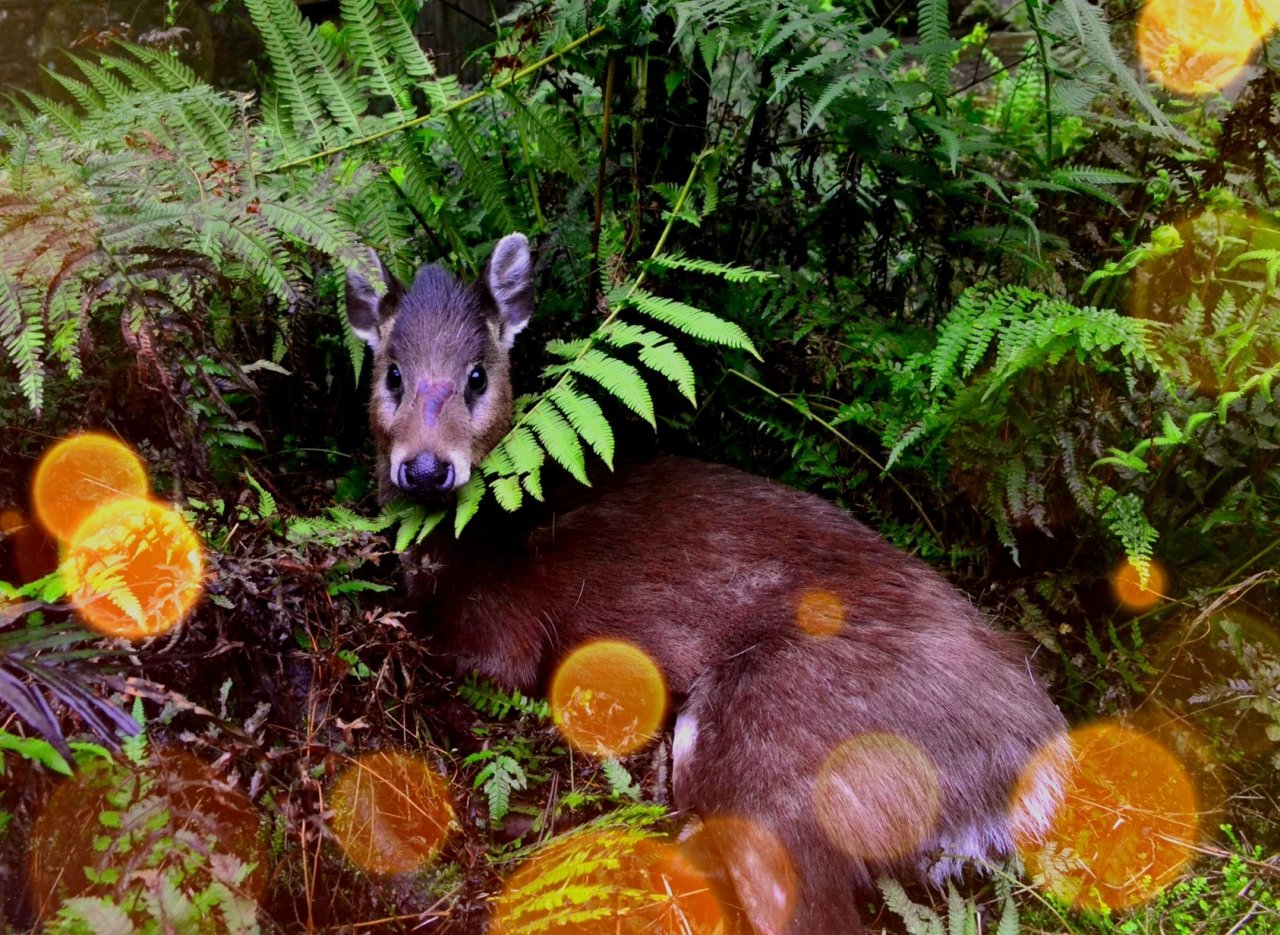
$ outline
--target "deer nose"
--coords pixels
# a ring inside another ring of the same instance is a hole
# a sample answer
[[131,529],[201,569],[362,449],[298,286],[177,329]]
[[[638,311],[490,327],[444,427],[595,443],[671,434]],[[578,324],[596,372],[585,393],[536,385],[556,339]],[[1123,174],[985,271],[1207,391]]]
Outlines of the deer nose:
[[447,492],[452,488],[455,477],[454,467],[450,461],[438,459],[434,455],[423,453],[403,463],[400,472],[400,486],[408,492],[420,495],[439,495]]

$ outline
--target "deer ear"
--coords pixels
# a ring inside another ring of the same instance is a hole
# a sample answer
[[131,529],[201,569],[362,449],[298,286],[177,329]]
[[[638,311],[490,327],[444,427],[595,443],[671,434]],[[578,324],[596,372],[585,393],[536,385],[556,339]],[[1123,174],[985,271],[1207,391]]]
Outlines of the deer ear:
[[380,340],[380,331],[383,320],[395,314],[395,307],[403,288],[385,266],[375,251],[367,247],[357,253],[352,266],[348,266],[346,280],[346,307],[348,319],[353,332],[376,351]]
[[507,350],[512,346],[516,337],[528,323],[533,311],[532,259],[527,239],[523,233],[512,233],[501,239],[495,247],[484,271],[483,281],[499,314],[502,341]]

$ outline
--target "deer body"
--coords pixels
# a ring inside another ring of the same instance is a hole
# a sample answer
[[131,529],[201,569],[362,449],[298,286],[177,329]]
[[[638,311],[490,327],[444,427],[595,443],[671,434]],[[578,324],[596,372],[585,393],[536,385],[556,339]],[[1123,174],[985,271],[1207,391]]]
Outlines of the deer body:
[[[862,931],[856,902],[880,873],[940,880],[969,858],[995,862],[1046,830],[1062,789],[1064,723],[1015,642],[989,628],[969,602],[927,565],[889,545],[832,504],[736,470],[678,458],[661,458],[606,480],[577,506],[496,540],[467,536],[436,549],[414,577],[441,645],[463,672],[476,671],[508,687],[537,690],[566,652],[595,638],[621,638],[642,648],[663,673],[676,716],[672,776],[677,805],[705,818],[748,819],[764,833],[742,835],[707,829],[744,911],[759,935],[833,935]],[[373,416],[384,495],[399,490],[437,498],[456,488],[507,427],[511,413],[505,351],[533,308],[528,249],[521,235],[501,240],[480,283],[468,290],[440,270],[425,270],[407,293],[387,275],[385,297],[357,275],[348,280],[348,308],[353,326],[375,349]],[[820,629],[805,626],[806,603],[816,594],[824,613]],[[904,841],[903,802],[923,821]],[[849,742],[862,752],[840,759]]]

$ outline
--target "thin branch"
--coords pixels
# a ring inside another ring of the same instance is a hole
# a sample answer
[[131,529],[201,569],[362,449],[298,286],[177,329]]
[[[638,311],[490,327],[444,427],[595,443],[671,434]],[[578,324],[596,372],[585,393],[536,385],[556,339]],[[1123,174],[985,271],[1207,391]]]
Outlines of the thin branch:
[[728,372],[748,383],[788,406],[805,417],[817,423],[877,468],[883,476],[887,476],[904,494],[916,509],[925,525],[932,534],[939,547],[945,550],[944,540],[928,516],[922,505],[907,487],[870,453],[850,439],[832,424],[783,395],[773,390],[740,371],[731,368]]

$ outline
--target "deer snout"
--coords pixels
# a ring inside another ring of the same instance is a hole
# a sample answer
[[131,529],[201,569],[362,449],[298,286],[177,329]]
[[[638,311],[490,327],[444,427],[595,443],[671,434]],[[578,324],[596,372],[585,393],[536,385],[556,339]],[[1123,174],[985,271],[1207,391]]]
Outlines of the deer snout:
[[421,496],[438,496],[449,492],[455,487],[456,473],[452,462],[447,459],[441,459],[429,453],[423,453],[405,461],[401,465],[397,484],[407,492]]

